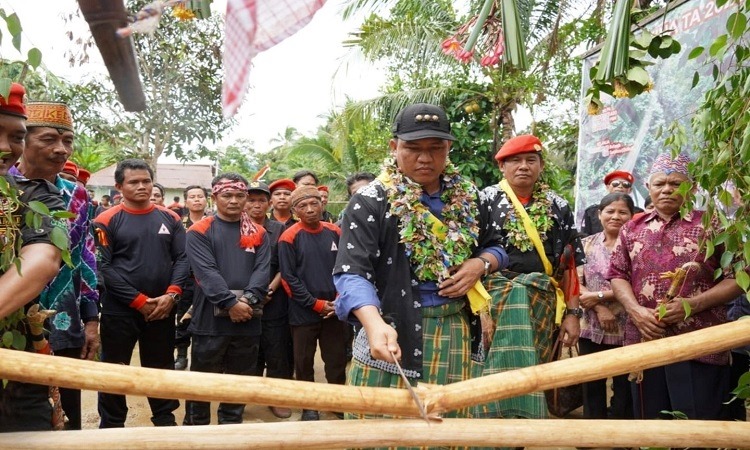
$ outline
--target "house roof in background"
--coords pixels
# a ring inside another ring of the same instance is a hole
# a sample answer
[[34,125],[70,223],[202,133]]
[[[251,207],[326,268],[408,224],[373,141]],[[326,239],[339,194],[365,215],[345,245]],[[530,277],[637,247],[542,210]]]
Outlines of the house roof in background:
[[[199,185],[208,188],[214,176],[213,170],[213,166],[209,164],[157,164],[156,181],[161,184],[167,189],[179,189],[181,190],[190,185]],[[116,167],[116,163],[92,174],[87,186],[90,187],[114,187],[114,174]]]

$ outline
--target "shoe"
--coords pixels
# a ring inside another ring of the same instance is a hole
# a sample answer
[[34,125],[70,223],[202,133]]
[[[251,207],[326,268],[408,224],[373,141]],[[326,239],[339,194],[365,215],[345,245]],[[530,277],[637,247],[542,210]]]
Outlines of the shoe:
[[301,417],[301,421],[315,421],[320,420],[319,413],[318,411],[314,410],[309,410],[303,409],[303,411]]
[[282,419],[285,419],[291,417],[292,413],[291,409],[287,408],[279,407],[269,406],[269,409],[275,417]]
[[343,420],[344,418],[344,413],[342,412],[333,412],[333,413],[338,419]]
[[186,370],[188,365],[188,362],[187,357],[179,356],[178,356],[175,361],[175,365],[174,366],[175,370]]

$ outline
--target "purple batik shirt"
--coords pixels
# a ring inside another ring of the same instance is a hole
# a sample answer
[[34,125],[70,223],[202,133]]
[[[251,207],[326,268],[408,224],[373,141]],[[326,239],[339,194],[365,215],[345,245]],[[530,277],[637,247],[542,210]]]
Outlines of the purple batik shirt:
[[[702,224],[703,211],[692,211],[682,219],[678,213],[668,220],[663,219],[654,211],[632,220],[625,224],[620,231],[620,243],[613,253],[607,279],[622,279],[630,282],[639,305],[649,308],[657,308],[659,300],[664,299],[671,283],[671,279],[660,279],[660,274],[677,269],[686,263],[695,261],[700,263],[700,269],[690,269],[677,297],[689,298],[699,294],[714,286],[720,280],[714,280],[714,272],[720,265],[717,255],[721,255],[721,251],[717,250],[712,257],[705,261],[705,254],[699,251],[699,243],[704,236],[705,230]],[[685,320],[667,328],[667,335],[678,335],[727,322],[727,306],[722,305],[692,315]],[[641,342],[640,332],[629,317],[625,327],[624,344],[629,345]],[[700,362],[717,365],[725,365],[729,363],[729,351],[696,358]],[[724,277],[733,277],[732,273],[725,273]]]

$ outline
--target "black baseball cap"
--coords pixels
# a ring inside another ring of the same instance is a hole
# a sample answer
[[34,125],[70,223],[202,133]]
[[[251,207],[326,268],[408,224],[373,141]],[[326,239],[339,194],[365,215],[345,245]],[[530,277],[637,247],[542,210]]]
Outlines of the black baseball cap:
[[407,141],[412,141],[427,138],[438,138],[453,141],[457,140],[451,133],[451,129],[449,121],[443,109],[434,105],[423,103],[417,103],[404,108],[397,114],[392,127],[392,132],[394,137]]
[[253,192],[261,192],[265,194],[270,198],[271,194],[270,190],[268,185],[260,181],[252,181],[248,183],[248,193]]

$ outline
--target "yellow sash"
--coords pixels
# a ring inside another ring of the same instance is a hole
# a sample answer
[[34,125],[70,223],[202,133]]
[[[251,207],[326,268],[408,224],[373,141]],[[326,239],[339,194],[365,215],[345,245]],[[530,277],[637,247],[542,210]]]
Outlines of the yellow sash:
[[527,234],[532,242],[544,266],[545,274],[549,276],[553,285],[555,286],[556,294],[556,308],[555,323],[560,326],[566,305],[564,294],[557,281],[552,277],[553,271],[552,265],[546,255],[539,234],[524,207],[513,191],[506,179],[504,179],[499,183],[500,187],[506,194],[513,204],[517,214],[520,216]]
[[[491,298],[479,279],[471,289],[466,294],[468,298],[470,307],[474,314],[478,314],[483,311],[489,311],[489,306]],[[430,223],[431,232],[441,240],[446,239],[448,227],[439,219],[425,206],[420,202],[415,208],[420,215],[426,214],[429,225]],[[392,187],[394,183],[382,172],[378,178],[386,187]]]

